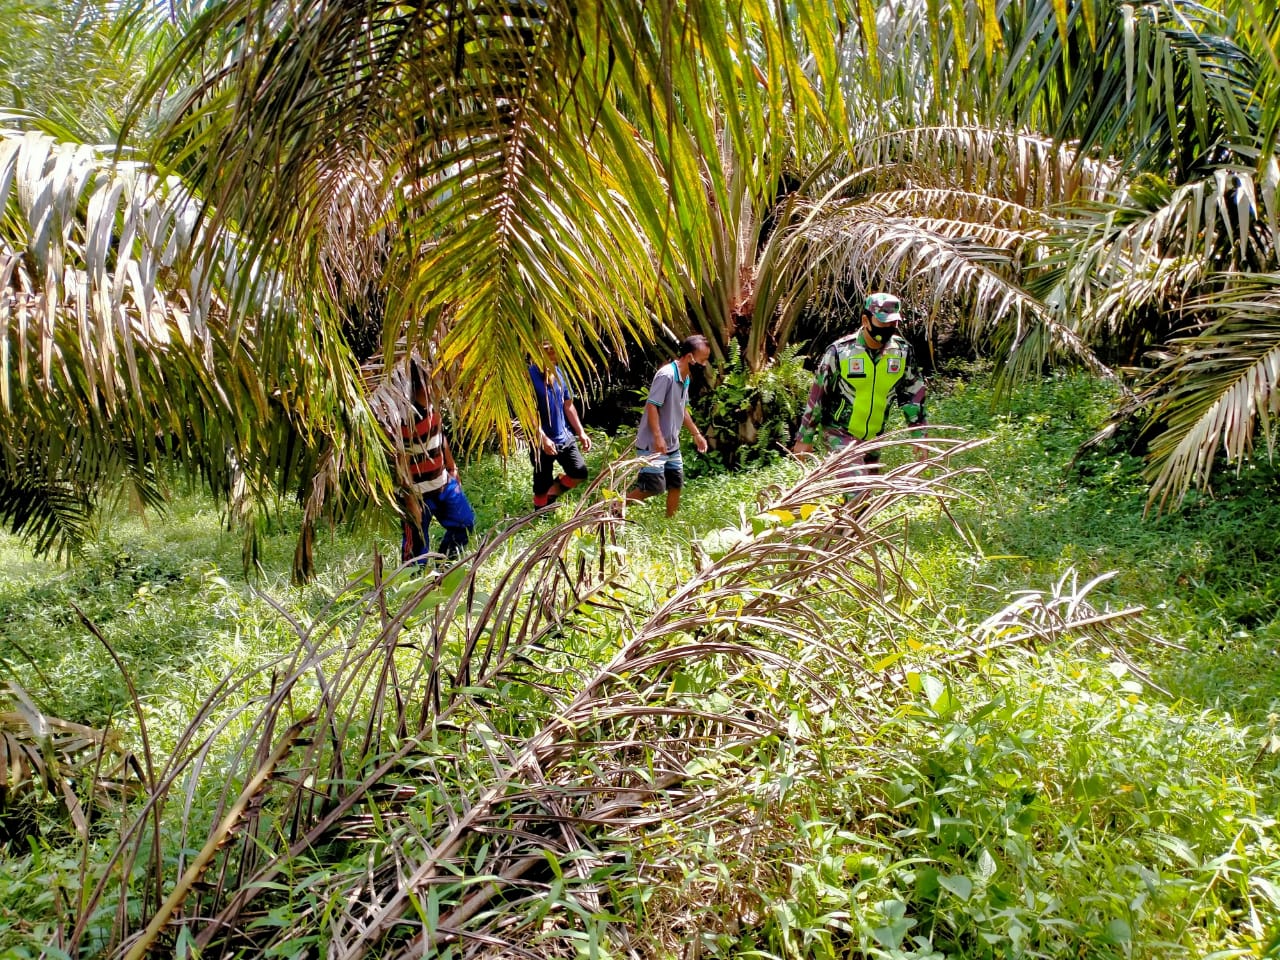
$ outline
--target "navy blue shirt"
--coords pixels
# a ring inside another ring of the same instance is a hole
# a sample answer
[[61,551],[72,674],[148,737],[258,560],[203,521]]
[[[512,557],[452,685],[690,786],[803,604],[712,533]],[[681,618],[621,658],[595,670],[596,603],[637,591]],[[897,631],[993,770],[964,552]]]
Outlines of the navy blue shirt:
[[541,369],[536,365],[530,364],[529,373],[533,386],[539,414],[539,423],[544,434],[558,446],[567,443],[573,436],[568,428],[565,415],[565,402],[575,398],[561,370],[556,366],[553,379],[548,383]]

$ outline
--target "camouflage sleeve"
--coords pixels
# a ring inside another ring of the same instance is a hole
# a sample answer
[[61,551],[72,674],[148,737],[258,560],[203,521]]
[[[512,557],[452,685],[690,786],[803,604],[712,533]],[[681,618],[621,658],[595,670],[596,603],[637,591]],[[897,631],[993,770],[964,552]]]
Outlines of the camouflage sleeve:
[[926,407],[926,385],[925,380],[915,360],[914,354],[909,345],[906,360],[906,373],[898,382],[895,389],[896,396],[907,424],[914,427],[922,427],[927,424]]
[[834,351],[828,350],[823,356],[815,373],[814,381],[809,392],[805,411],[802,417],[797,435],[797,441],[812,445],[822,422],[822,409],[826,391],[831,382],[831,378],[835,363]]

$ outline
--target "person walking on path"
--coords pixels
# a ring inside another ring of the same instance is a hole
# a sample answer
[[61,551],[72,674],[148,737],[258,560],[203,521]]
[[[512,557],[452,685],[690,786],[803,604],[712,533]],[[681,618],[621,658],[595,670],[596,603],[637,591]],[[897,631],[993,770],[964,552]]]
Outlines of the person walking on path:
[[[530,443],[530,455],[533,468],[533,501],[535,510],[553,504],[558,496],[579,484],[589,476],[584,454],[592,449],[592,441],[583,428],[574,403],[574,395],[558,365],[558,358],[552,343],[543,342],[543,364],[529,364],[529,374],[534,390],[539,418],[536,443]],[[559,477],[552,477],[557,461],[564,472]]]
[[425,564],[430,548],[429,527],[433,517],[445,529],[439,551],[449,557],[456,557],[466,547],[475,524],[474,511],[459,482],[457,469],[438,412],[429,396],[425,373],[418,362],[410,362],[411,402],[407,417],[400,425],[400,439],[404,455],[396,472],[401,485],[401,504],[404,515],[402,546],[402,562]]
[[628,502],[643,500],[660,493],[666,492],[666,517],[672,517],[677,512],[684,480],[679,440],[681,427],[687,427],[693,437],[696,449],[701,453],[707,451],[707,441],[686,410],[691,367],[705,365],[710,355],[710,345],[703,335],[691,335],[679,344],[676,358],[658,369],[653,379],[640,421],[636,441],[637,456],[646,460],[626,498]]
[[[926,386],[908,341],[897,333],[901,318],[899,298],[879,291],[866,297],[859,331],[832,342],[818,365],[792,452],[798,454],[812,451],[819,429],[834,451],[852,443],[870,441],[885,431],[889,407],[897,401],[909,426],[920,428],[918,436],[924,436]],[[867,453],[864,461],[875,464],[880,456],[876,450]]]

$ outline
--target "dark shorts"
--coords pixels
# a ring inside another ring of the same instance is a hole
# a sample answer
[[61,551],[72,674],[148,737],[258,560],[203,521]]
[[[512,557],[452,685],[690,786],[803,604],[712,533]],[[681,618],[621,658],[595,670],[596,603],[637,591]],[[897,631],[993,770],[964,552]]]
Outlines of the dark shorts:
[[564,475],[576,481],[584,480],[588,474],[586,462],[575,438],[571,438],[562,444],[557,444],[555,455],[548,455],[534,444],[530,444],[530,456],[533,469],[533,490],[536,495],[543,495],[550,489],[554,481],[553,473],[556,462],[561,465]]
[[684,480],[683,463],[679,449],[673,453],[665,455],[654,454],[646,450],[638,450],[637,455],[650,461],[641,469],[632,488],[651,494],[659,494],[669,490],[682,490]]

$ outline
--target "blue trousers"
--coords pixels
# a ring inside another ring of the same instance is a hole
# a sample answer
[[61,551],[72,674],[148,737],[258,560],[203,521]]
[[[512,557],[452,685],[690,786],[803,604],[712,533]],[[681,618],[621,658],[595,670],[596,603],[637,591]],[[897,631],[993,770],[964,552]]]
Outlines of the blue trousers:
[[466,546],[475,523],[474,512],[458,481],[450,477],[445,486],[436,491],[421,496],[423,510],[421,526],[407,516],[403,523],[402,561],[422,564],[430,550],[429,526],[433,517],[444,528],[444,535],[440,543],[440,552],[451,557],[458,556]]

